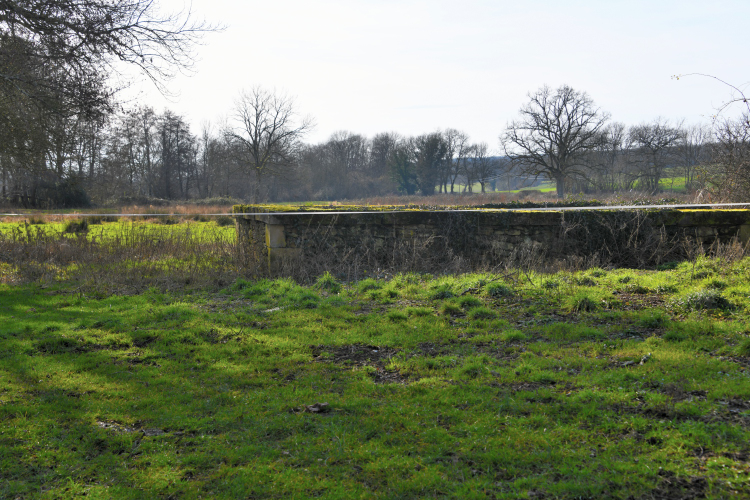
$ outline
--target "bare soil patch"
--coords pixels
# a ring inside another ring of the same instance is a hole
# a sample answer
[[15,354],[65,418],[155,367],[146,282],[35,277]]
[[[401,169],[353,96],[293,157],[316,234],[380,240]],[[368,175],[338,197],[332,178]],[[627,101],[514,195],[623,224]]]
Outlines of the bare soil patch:
[[369,366],[376,369],[371,375],[376,383],[406,383],[409,379],[397,370],[385,369],[390,360],[399,350],[391,347],[360,344],[337,346],[327,346],[323,345],[311,346],[313,357],[315,361],[363,367]]

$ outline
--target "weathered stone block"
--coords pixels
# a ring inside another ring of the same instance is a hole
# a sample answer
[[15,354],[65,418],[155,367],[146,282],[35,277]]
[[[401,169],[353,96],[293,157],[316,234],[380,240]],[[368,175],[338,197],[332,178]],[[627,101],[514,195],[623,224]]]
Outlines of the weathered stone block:
[[266,225],[265,231],[266,241],[266,246],[270,248],[281,248],[286,247],[285,228],[283,225]]

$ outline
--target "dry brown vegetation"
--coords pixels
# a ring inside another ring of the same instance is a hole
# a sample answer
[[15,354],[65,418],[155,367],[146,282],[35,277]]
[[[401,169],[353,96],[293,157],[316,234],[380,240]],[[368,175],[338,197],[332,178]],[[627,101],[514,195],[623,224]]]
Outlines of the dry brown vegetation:
[[[341,204],[354,205],[404,205],[408,204],[432,206],[477,206],[487,204],[500,204],[518,202],[548,203],[557,202],[555,193],[530,189],[513,193],[500,192],[492,193],[471,193],[437,194],[430,196],[411,195],[413,196],[388,195],[340,201]],[[614,193],[578,194],[572,197],[568,197],[567,200],[584,201],[595,201],[606,204],[619,205],[649,202],[659,203],[663,202],[663,198],[636,191]],[[696,202],[696,195],[692,193],[669,193],[668,197],[674,203],[688,204]]]

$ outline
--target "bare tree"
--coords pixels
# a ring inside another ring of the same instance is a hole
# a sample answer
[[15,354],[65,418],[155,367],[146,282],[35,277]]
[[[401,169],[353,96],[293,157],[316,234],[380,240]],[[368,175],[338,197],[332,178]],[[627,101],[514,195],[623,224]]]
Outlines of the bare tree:
[[477,180],[480,184],[482,193],[486,193],[486,187],[490,180],[497,175],[499,168],[499,161],[495,158],[491,157],[487,143],[482,142],[471,147],[469,155],[472,174],[472,178]]
[[254,181],[253,203],[259,203],[261,199],[261,184],[266,175],[280,175],[289,170],[297,163],[301,139],[313,126],[312,118],[304,118],[298,121],[294,108],[294,99],[256,86],[249,91],[242,92],[235,106],[235,121],[237,126],[228,132],[231,139],[237,143],[240,155],[239,162],[245,171],[253,177]]
[[683,129],[677,153],[680,162],[684,173],[686,190],[696,189],[696,171],[698,166],[707,160],[709,144],[711,140],[711,131],[706,125],[698,124]]
[[614,192],[618,189],[629,188],[626,179],[626,173],[628,166],[626,159],[627,135],[627,127],[621,122],[611,122],[602,129],[602,135],[591,157],[591,180],[597,190]]
[[717,201],[746,201],[750,192],[750,114],[744,114],[741,118],[736,120],[726,119],[716,127],[716,139],[711,148],[711,164],[710,169],[705,169],[704,175],[707,186]]
[[446,129],[443,135],[446,147],[445,176],[448,178],[443,180],[444,190],[447,193],[447,183],[450,182],[450,193],[454,193],[455,185],[458,178],[464,171],[466,157],[469,147],[469,136],[464,132],[453,129]]
[[413,142],[414,161],[416,168],[416,172],[420,190],[424,196],[429,196],[434,194],[436,185],[439,179],[439,175],[446,159],[447,148],[443,137],[440,132],[435,132],[430,134],[426,134],[416,137]]
[[631,127],[628,134],[631,155],[631,162],[635,164],[637,168],[635,174],[640,181],[643,189],[649,192],[654,193],[658,191],[661,178],[665,176],[665,169],[673,163],[676,159],[677,148],[683,135],[679,126],[671,126],[668,121],[658,118],[651,123],[646,123]]
[[601,136],[600,132],[609,118],[608,114],[601,111],[585,92],[579,92],[564,84],[553,92],[547,85],[529,95],[530,102],[520,109],[521,118],[509,123],[500,139],[505,154],[527,175],[544,176],[556,182],[558,198],[565,196],[565,180],[571,177],[585,174],[587,163],[587,153],[593,150]]
[[[15,60],[20,56],[27,60],[27,65],[0,64],[0,82],[29,94],[38,86],[53,87],[75,99],[76,91],[68,82],[80,85],[95,76],[111,70],[115,61],[123,62],[138,68],[158,85],[171,76],[175,70],[191,66],[193,58],[193,48],[204,32],[217,29],[202,22],[193,22],[190,12],[165,15],[158,11],[158,4],[152,0],[0,0],[0,60],[4,63]],[[67,80],[40,78],[40,74],[28,71],[29,62],[34,66],[62,68]]]

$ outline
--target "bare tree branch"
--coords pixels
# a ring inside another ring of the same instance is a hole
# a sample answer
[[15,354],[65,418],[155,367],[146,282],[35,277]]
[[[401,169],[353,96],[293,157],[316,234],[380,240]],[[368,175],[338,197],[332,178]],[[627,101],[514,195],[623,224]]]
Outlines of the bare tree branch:
[[229,137],[240,146],[241,161],[248,173],[254,176],[255,183],[254,192],[254,203],[258,203],[261,197],[260,192],[262,180],[268,174],[280,174],[297,163],[301,138],[314,127],[313,119],[306,117],[297,124],[293,98],[275,93],[256,86],[240,95],[235,106],[235,122],[237,126],[228,132]]
[[565,180],[570,177],[586,175],[586,154],[597,146],[597,142],[601,137],[601,131],[609,118],[608,114],[595,107],[593,102],[586,93],[576,91],[569,86],[563,85],[553,92],[549,87],[545,86],[529,96],[530,102],[520,109],[521,118],[509,123],[504,134],[499,139],[506,155],[528,175],[543,176],[556,181],[558,197],[565,197]]

